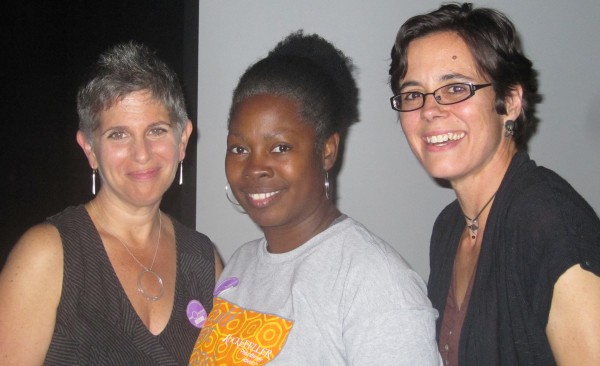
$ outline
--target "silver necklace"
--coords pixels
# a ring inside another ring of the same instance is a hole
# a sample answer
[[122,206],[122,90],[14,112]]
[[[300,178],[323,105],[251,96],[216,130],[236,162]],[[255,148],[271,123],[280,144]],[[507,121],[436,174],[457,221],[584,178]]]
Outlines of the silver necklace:
[[[137,258],[131,251],[126,243],[113,233],[109,231],[99,223],[101,228],[119,241],[135,261],[143,268],[138,275],[137,280],[137,290],[147,301],[156,301],[162,298],[164,294],[164,285],[163,280],[157,272],[152,269],[154,265],[159,247],[162,227],[162,216],[159,208],[159,231],[155,251],[151,265],[147,267],[142,263]],[[154,295],[149,293],[144,287],[143,280],[145,276],[150,276],[150,278],[155,280],[159,285],[158,293]],[[96,210],[97,210],[93,201],[89,201]]]
[[483,212],[493,200],[497,192],[495,192],[492,196],[479,212],[473,219],[470,218],[463,213],[463,215],[467,220],[471,222],[471,224],[466,226],[470,231],[472,239],[476,239],[479,227],[479,223],[478,220],[480,216]]

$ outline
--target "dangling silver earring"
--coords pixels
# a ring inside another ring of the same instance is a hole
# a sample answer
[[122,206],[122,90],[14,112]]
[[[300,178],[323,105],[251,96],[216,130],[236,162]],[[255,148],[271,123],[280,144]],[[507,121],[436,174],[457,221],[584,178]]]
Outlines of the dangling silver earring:
[[179,163],[179,185],[181,186],[183,183],[183,161],[182,159]]
[[92,174],[92,194],[95,195],[96,195],[96,177],[97,169],[93,169]]
[[331,199],[330,198],[330,183],[328,175],[328,171],[326,171],[325,174],[325,180],[324,182],[325,192],[327,200]]
[[235,198],[232,193],[229,184],[225,184],[225,193],[227,200],[231,203],[235,210],[243,214],[247,214],[243,208]]
[[505,129],[505,137],[509,137],[514,135],[515,131],[515,121],[511,120],[507,120],[505,123],[504,127]]

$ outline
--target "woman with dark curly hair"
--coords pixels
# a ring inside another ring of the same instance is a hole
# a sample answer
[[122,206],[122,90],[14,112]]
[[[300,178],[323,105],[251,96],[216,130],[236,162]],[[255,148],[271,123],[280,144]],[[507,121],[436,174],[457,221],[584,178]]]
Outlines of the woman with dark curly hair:
[[227,136],[226,172],[230,190],[248,215],[263,231],[265,237],[243,245],[229,260],[217,286],[215,304],[197,342],[189,364],[318,365],[436,365],[441,361],[435,343],[435,312],[426,296],[424,283],[393,248],[356,221],[340,212],[334,203],[330,173],[337,160],[340,140],[351,123],[357,120],[358,91],[351,73],[353,64],[339,50],[319,36],[294,33],[284,40],[266,57],[250,67],[241,78],[233,96]]

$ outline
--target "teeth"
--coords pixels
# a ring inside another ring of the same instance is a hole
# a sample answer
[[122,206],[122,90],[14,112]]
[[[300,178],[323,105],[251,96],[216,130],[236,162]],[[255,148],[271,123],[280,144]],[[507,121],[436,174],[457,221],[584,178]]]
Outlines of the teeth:
[[262,193],[250,194],[249,195],[251,199],[256,200],[263,200],[267,198],[271,197],[276,194],[280,192],[279,191],[275,191],[275,192]]
[[449,140],[454,141],[461,139],[465,136],[464,132],[459,132],[461,133],[450,133],[432,136],[428,136],[427,135],[426,140],[428,144],[432,144],[443,143],[449,141]]

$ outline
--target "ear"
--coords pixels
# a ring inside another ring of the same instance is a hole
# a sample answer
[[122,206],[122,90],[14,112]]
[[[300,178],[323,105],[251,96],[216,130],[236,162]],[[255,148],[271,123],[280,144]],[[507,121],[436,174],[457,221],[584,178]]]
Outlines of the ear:
[[180,154],[179,160],[182,161],[185,157],[185,151],[190,137],[193,130],[193,126],[190,120],[187,120],[183,129],[180,140],[179,145],[179,156]]
[[505,100],[506,113],[507,119],[512,120],[517,120],[522,112],[522,106],[523,90],[522,85],[518,84],[513,88],[512,88]]
[[97,169],[98,167],[97,159],[91,143],[87,138],[85,134],[80,130],[78,130],[76,136],[77,142],[82,149],[88,160],[89,164],[92,169]]
[[336,161],[337,157],[338,149],[339,147],[340,137],[338,133],[335,133],[328,137],[324,143],[323,150],[323,167],[325,171],[329,171],[334,165]]

